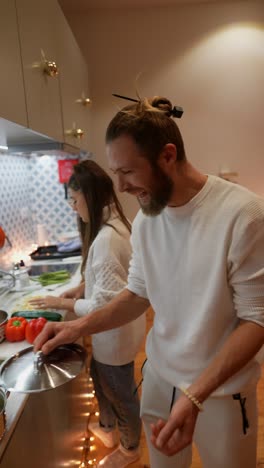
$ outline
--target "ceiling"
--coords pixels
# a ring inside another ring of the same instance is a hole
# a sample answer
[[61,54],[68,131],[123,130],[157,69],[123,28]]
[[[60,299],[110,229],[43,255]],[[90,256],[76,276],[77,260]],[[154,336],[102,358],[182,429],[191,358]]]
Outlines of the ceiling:
[[[144,8],[148,7],[163,6],[184,5],[189,4],[220,3],[228,3],[228,0],[73,0],[59,0],[61,7],[66,13],[73,12],[85,12],[91,9],[106,8],[123,8],[140,7]],[[233,2],[238,0],[230,0]]]

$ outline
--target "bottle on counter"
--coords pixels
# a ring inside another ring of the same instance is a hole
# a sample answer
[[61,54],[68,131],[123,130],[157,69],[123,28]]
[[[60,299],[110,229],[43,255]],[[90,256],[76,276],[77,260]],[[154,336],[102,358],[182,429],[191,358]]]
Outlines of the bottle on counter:
[[28,269],[27,269],[23,260],[22,260],[18,263],[14,264],[13,271],[14,276],[16,281],[15,288],[19,290],[27,287],[30,285],[30,281],[28,273]]

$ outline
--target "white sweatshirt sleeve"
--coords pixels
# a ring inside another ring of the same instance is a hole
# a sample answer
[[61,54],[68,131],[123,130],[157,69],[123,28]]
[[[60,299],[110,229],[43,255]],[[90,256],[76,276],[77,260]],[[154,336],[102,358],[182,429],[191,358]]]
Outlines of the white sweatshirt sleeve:
[[230,284],[233,289],[233,299],[237,314],[240,319],[252,321],[264,327],[264,202],[259,198],[259,202],[253,201],[245,207],[236,222],[234,227],[233,236],[233,241],[230,248],[228,257],[229,259],[229,274]]
[[75,311],[76,315],[81,316],[85,315],[96,309],[101,307],[110,301],[116,294],[124,289],[126,285],[126,282],[123,277],[123,270],[119,264],[109,261],[102,265],[98,264],[93,266],[93,271],[96,279],[93,288],[91,296],[87,299],[80,299],[76,301],[75,306]]
[[112,228],[108,227],[98,235],[90,249],[87,260],[85,276],[85,299],[80,299],[75,302],[74,310],[77,316],[81,316],[85,315],[98,308],[102,307],[107,303],[115,296],[124,289],[127,283],[127,268],[131,252],[131,247],[129,241],[121,238]]
[[141,259],[140,247],[138,232],[140,221],[142,217],[141,213],[139,212],[133,223],[132,228],[131,240],[132,248],[132,255],[129,268],[128,282],[127,289],[137,295],[146,299],[148,299],[148,296],[146,288],[143,269]]

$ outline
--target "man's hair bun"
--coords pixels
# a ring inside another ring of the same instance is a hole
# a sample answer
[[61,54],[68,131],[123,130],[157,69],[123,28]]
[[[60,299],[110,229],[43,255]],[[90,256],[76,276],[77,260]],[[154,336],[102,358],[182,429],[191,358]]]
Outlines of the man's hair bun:
[[164,112],[167,116],[171,116],[172,109],[172,105],[170,101],[167,98],[163,97],[155,96],[150,100],[150,104],[154,107]]
[[168,117],[172,117],[179,118],[181,117],[183,113],[183,109],[181,107],[177,106],[172,106],[171,102],[166,98],[164,97],[154,96],[150,102],[151,106],[156,108],[164,112]]

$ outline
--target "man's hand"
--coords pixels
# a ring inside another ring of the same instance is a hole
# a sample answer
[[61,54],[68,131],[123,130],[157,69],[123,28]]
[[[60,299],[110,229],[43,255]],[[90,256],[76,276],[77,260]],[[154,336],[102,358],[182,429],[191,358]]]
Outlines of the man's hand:
[[73,320],[75,321],[62,322],[64,323],[56,322],[48,322],[44,327],[40,334],[37,337],[34,342],[34,353],[41,349],[44,354],[48,354],[57,347],[63,344],[66,344],[74,342],[81,336],[81,329],[78,325],[79,320]]
[[169,418],[167,422],[160,420],[155,424],[151,424],[152,434],[151,441],[154,446],[165,455],[170,456],[174,455],[189,445],[192,441],[195,425],[199,410],[195,406],[187,397],[183,395],[179,399],[174,405]]

